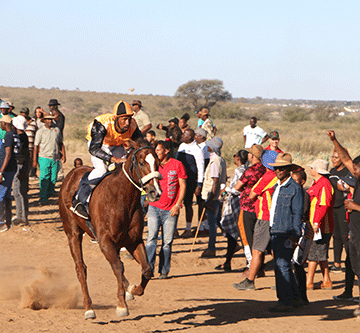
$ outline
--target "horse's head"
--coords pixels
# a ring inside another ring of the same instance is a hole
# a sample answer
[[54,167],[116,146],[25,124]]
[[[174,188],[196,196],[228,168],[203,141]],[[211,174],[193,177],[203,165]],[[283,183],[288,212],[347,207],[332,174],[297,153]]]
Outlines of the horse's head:
[[142,188],[146,191],[149,201],[152,202],[159,200],[161,195],[161,191],[159,181],[162,177],[158,170],[160,163],[155,151],[152,147],[148,145],[147,141],[143,142],[137,142],[131,141],[130,144],[133,150],[131,158],[131,163],[130,167],[132,175],[138,182]]

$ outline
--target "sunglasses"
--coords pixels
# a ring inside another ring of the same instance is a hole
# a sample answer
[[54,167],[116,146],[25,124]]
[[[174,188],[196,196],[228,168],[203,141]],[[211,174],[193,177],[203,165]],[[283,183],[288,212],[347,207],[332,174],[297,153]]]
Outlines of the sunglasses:
[[274,166],[274,170],[285,171],[287,168],[287,166]]

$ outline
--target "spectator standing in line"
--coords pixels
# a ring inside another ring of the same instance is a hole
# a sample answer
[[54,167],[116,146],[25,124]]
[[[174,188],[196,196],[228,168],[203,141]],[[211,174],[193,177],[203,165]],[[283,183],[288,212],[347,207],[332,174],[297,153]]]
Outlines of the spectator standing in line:
[[278,153],[274,151],[263,150],[261,157],[262,164],[266,167],[266,171],[256,184],[252,188],[249,195],[249,199],[256,199],[255,204],[255,210],[257,219],[254,228],[252,251],[252,257],[248,277],[239,283],[232,284],[237,290],[251,290],[255,289],[254,281],[257,275],[260,277],[265,276],[264,265],[264,254],[270,242],[270,227],[269,223],[270,218],[271,196],[275,185],[278,180],[271,164],[274,163]]
[[208,218],[209,228],[209,237],[208,248],[202,253],[201,258],[212,258],[216,256],[216,250],[215,246],[216,242],[216,235],[217,227],[220,223],[222,211],[222,201],[220,201],[221,188],[224,188],[227,180],[226,169],[226,162],[221,156],[221,150],[223,143],[219,137],[215,137],[206,142],[210,155],[210,161],[205,171],[204,182],[201,193],[203,201],[205,200],[204,206]]
[[182,136],[182,143],[179,147],[176,157],[184,166],[187,174],[186,191],[184,202],[186,213],[186,228],[184,232],[180,237],[185,238],[189,238],[193,236],[191,229],[193,214],[193,210],[192,206],[193,200],[193,195],[199,195],[203,184],[204,174],[204,156],[202,151],[194,139],[196,133],[191,129],[186,129]]
[[138,126],[138,127],[143,135],[147,132],[152,128],[152,124],[150,119],[148,115],[143,111],[143,107],[141,101],[139,100],[133,100],[132,105],[132,110],[134,114],[133,118],[135,119]]
[[317,264],[319,263],[323,277],[323,280],[321,284],[321,289],[332,289],[332,284],[329,273],[328,260],[328,254],[329,244],[334,225],[333,215],[334,195],[334,190],[328,178],[328,162],[324,160],[318,159],[308,166],[310,166],[310,173],[314,180],[312,185],[308,190],[310,197],[310,219],[314,232],[314,240],[311,246],[308,258],[307,289],[314,289],[313,281]]
[[293,308],[303,305],[300,299],[300,295],[297,283],[291,267],[291,261],[293,256],[295,245],[298,241],[302,233],[303,197],[303,193],[301,187],[290,177],[290,172],[293,165],[291,155],[286,153],[280,153],[272,165],[278,180],[274,188],[270,212],[271,242],[274,255],[275,265],[275,271],[276,289],[278,300],[278,304],[269,308],[269,312],[292,312]]
[[269,137],[265,131],[257,125],[257,118],[253,116],[250,120],[250,125],[246,126],[243,131],[243,134],[245,149],[251,148],[253,144],[261,145],[263,143],[267,141]]
[[153,130],[149,130],[151,131],[146,132],[146,136],[145,136],[147,141],[148,141],[153,148],[156,148],[157,145],[156,134]]
[[44,118],[45,126],[39,129],[36,134],[34,144],[33,165],[34,169],[39,163],[40,175],[39,181],[40,191],[40,199],[39,201],[40,205],[46,204],[50,196],[54,193],[57,176],[59,169],[60,158],[63,164],[66,162],[65,146],[63,144],[63,140],[60,129],[57,126],[53,127],[53,121],[55,116],[49,115],[45,115]]
[[[14,115],[10,115],[9,112],[10,112],[10,108],[9,103],[2,101],[0,104],[0,112],[1,110],[0,118],[6,115],[8,115],[12,118],[14,118]],[[0,140],[4,140],[4,139],[6,132],[6,131],[1,129],[0,132]]]
[[[253,242],[253,235],[255,224],[257,219],[255,209],[255,204],[256,198],[250,198],[250,192],[253,187],[263,175],[266,171],[266,167],[261,162],[261,156],[263,149],[260,145],[254,145],[249,149],[248,160],[251,165],[244,173],[235,186],[235,190],[242,192],[240,196],[240,209],[241,209],[238,223],[239,227],[240,235],[244,248],[245,255],[248,263],[248,267],[249,269],[252,257],[251,254]],[[250,270],[246,269],[243,274],[247,276]]]
[[335,199],[334,200],[333,216],[334,222],[333,241],[334,261],[334,265],[329,268],[331,272],[342,272],[341,263],[341,256],[344,245],[346,250],[348,246],[348,236],[349,230],[344,205],[344,201],[347,194],[338,188],[338,182],[341,177],[346,177],[350,171],[346,167],[342,162],[336,150],[334,150],[332,156],[332,161],[333,167],[330,171],[330,175],[329,179],[333,187]]
[[159,181],[162,194],[158,201],[149,203],[148,214],[148,234],[146,246],[146,250],[151,267],[154,271],[158,234],[161,227],[162,231],[162,244],[159,256],[159,267],[160,279],[164,279],[168,278],[168,274],[170,269],[172,245],[182,202],[184,198],[186,189],[186,172],[184,167],[181,162],[170,157],[171,146],[169,141],[159,141],[155,150],[160,162],[159,171],[163,178]]
[[[54,126],[59,128],[63,139],[64,137],[65,117],[62,112],[57,108],[60,104],[57,99],[50,99],[48,106],[49,106],[50,115],[54,116],[53,122]],[[64,178],[64,172],[62,164],[62,159],[60,159],[59,162],[58,178],[61,180]],[[60,149],[60,154],[61,156],[62,152]]]
[[79,167],[83,166],[83,162],[81,158],[75,158],[74,161],[74,166],[75,168],[79,168]]
[[[312,242],[314,235],[313,229],[309,220],[310,206],[310,197],[308,193],[304,190],[303,186],[306,182],[307,176],[303,168],[301,167],[292,172],[292,176],[293,180],[301,186],[303,195],[304,203],[303,215],[302,220],[303,224],[302,229],[302,235],[306,239],[303,243],[299,240],[297,247],[302,244],[303,248],[300,250],[305,251],[302,253],[302,257],[303,263],[298,263],[295,259],[296,248],[292,261],[294,268],[296,280],[297,280],[301,299],[304,305],[310,304],[307,297],[306,278],[306,273],[304,269],[304,265],[307,259],[309,253],[310,247],[307,249],[306,242]],[[296,259],[299,259],[298,256]]]
[[54,116],[53,120],[53,124],[60,129],[60,131],[63,138],[63,133],[65,125],[65,117],[62,112],[58,109],[58,106],[61,105],[58,101],[57,99],[50,99],[49,103],[48,103],[50,115]]
[[29,158],[30,162],[29,165],[29,177],[36,179],[36,170],[34,170],[32,166],[33,154],[35,136],[37,129],[36,123],[35,119],[30,117],[29,114],[30,110],[26,107],[21,109],[20,114],[22,116],[26,119],[27,125],[25,129],[25,132],[28,138],[29,148]]
[[16,154],[17,166],[17,171],[14,177],[13,184],[13,193],[15,201],[16,207],[16,219],[18,223],[28,224],[29,204],[28,196],[29,182],[29,167],[30,163],[29,144],[28,137],[25,132],[27,125],[26,118],[20,112],[20,115],[14,118],[12,122],[16,130],[18,136],[20,140],[20,147],[18,153]]
[[[208,150],[208,148],[206,144],[206,140],[207,132],[203,129],[198,127],[195,131],[195,140],[200,148],[201,148],[204,156],[204,170],[205,170],[209,162],[210,158],[210,154]],[[198,236],[207,236],[208,234],[208,222],[206,217],[204,217],[203,220],[200,225],[199,230]],[[196,198],[198,206],[198,222],[200,222],[200,219],[202,214],[204,201],[201,196],[201,192],[199,195],[196,195]]]
[[220,224],[223,234],[227,239],[227,252],[225,257],[226,259],[224,263],[215,267],[216,270],[223,270],[227,272],[231,271],[231,261],[234,255],[240,248],[237,242],[237,240],[240,235],[237,223],[240,211],[239,197],[240,193],[234,189],[235,185],[245,171],[246,169],[245,165],[247,161],[248,152],[245,150],[239,150],[234,156],[234,163],[237,167],[230,181],[229,186],[225,188],[224,192],[225,192],[226,199],[224,203],[224,208]]
[[[358,284],[360,290],[360,180],[360,156],[357,156],[353,161],[347,151],[339,142],[336,138],[334,131],[328,131],[327,133],[335,148],[342,162],[347,167],[351,174],[355,176],[356,181],[352,200],[345,200],[345,209],[350,212],[349,235],[349,254],[352,270],[358,278]],[[360,305],[354,310],[354,315],[358,317],[360,316]],[[348,279],[346,279],[346,284],[348,284]],[[344,290],[347,291],[348,287]]]
[[16,114],[12,111],[16,108],[15,107],[11,102],[8,102],[10,108],[9,115],[13,118],[17,116],[17,114]]
[[12,215],[11,208],[11,188],[14,177],[17,170],[16,154],[18,153],[20,146],[20,141],[18,136],[13,130],[12,122],[12,118],[8,115],[4,115],[0,120],[1,129],[5,132],[4,143],[5,151],[5,155],[0,168],[0,232],[6,231],[10,228]]
[[283,153],[283,152],[279,147],[279,143],[280,139],[279,134],[277,131],[271,131],[269,134],[269,146],[263,149],[266,150],[270,150],[275,151],[279,153]]
[[175,157],[179,146],[181,143],[182,133],[178,125],[179,121],[177,117],[174,117],[169,120],[169,125],[164,127],[161,123],[156,127],[160,130],[164,130],[165,132],[166,138],[170,140],[171,142],[171,157]]
[[206,108],[202,108],[202,109],[200,112],[200,116],[203,121],[201,128],[205,129],[207,133],[207,135],[206,139],[209,140],[215,136],[217,132],[217,129],[213,122],[209,117],[210,117],[209,110]]
[[43,118],[46,113],[42,108],[43,107],[38,106],[37,108],[36,106],[34,113],[34,117],[36,124],[37,130],[46,125],[44,123],[43,121]]
[[181,130],[183,134],[186,129],[190,129],[190,127],[188,123],[189,118],[190,120],[190,115],[187,113],[185,113],[179,120],[179,127]]

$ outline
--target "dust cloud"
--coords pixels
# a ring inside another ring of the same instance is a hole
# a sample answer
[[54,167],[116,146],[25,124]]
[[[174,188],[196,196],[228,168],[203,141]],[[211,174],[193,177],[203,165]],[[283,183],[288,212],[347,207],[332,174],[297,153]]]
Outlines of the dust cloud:
[[64,273],[63,271],[41,267],[36,268],[30,267],[10,267],[1,268],[0,279],[2,282],[0,285],[0,300],[19,300],[19,306],[22,308],[29,308],[35,310],[54,308],[60,308],[65,309],[76,308],[80,297],[80,292],[78,282]]

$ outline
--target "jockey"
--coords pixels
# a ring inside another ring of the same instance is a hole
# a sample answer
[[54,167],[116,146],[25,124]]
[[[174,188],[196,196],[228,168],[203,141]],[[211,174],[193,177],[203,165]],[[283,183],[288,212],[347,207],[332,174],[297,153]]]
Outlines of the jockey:
[[130,104],[124,101],[120,101],[114,106],[112,114],[104,114],[95,118],[88,128],[88,133],[86,137],[88,140],[89,151],[91,155],[91,160],[94,168],[84,180],[84,176],[80,183],[79,189],[73,199],[71,210],[76,214],[82,218],[89,219],[89,215],[86,208],[87,208],[91,192],[108,170],[108,166],[112,163],[120,163],[125,162],[127,155],[124,144],[131,139],[134,140],[142,136],[141,132],[138,127],[136,121],[132,118],[133,112]]

